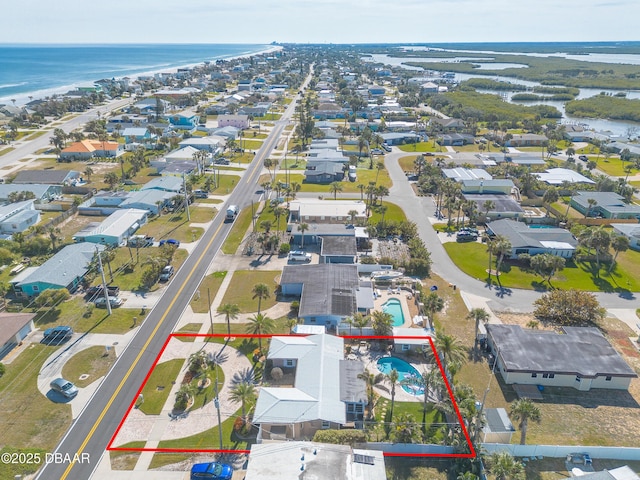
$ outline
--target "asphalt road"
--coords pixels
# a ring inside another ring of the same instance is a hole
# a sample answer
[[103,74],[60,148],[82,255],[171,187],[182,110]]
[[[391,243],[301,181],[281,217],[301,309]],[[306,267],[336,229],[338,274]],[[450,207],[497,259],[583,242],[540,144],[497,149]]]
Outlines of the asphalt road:
[[[192,253],[174,277],[163,296],[152,311],[148,314],[137,333],[113,367],[94,396],[90,400],[57,447],[55,453],[69,456],[88,454],[89,462],[46,463],[35,478],[43,480],[59,479],[81,480],[90,478],[107,446],[167,338],[179,320],[215,255],[222,245],[232,226],[224,222],[224,213],[216,216],[211,226],[205,233]],[[268,157],[276,146],[282,132],[292,116],[297,102],[293,101],[265,141],[244,175],[232,193],[227,203],[244,207],[257,200],[257,181],[263,168],[264,159]],[[304,85],[310,80],[310,75]]]

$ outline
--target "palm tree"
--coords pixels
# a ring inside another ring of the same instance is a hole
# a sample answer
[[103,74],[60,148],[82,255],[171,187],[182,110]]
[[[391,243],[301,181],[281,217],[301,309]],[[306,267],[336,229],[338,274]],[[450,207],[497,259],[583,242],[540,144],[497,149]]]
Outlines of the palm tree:
[[402,412],[398,417],[395,423],[395,441],[399,443],[413,443],[419,435],[418,425],[415,421],[414,416],[407,412]]
[[597,274],[599,277],[600,267],[600,255],[607,253],[611,244],[611,237],[609,233],[601,226],[596,228],[592,231],[589,239],[589,243],[590,247],[594,248],[596,257]]
[[396,384],[399,378],[399,372],[394,368],[386,375],[386,379],[391,385],[391,392],[390,390],[391,398],[391,404],[389,418],[393,419],[393,414],[394,406],[396,391]]
[[343,188],[340,182],[334,181],[336,182],[332,182],[329,186],[330,191],[334,196],[334,200],[337,200],[337,193],[342,192]]
[[365,200],[364,199],[364,193],[365,185],[363,184],[358,184],[357,187],[358,188],[360,189],[361,197],[361,201]]
[[92,168],[88,166],[88,167],[85,168],[84,173],[87,178],[87,182],[90,183],[91,177],[91,176],[94,172]]
[[304,232],[308,230],[309,229],[309,225],[306,223],[302,223],[298,225],[298,231],[302,232],[301,233],[301,248],[304,248]]
[[383,381],[385,377],[382,373],[375,374],[370,372],[366,367],[363,373],[358,374],[357,378],[365,381],[367,392],[367,399],[368,417],[369,419],[373,418],[373,412],[375,397],[374,387]]
[[47,229],[47,230],[52,246],[52,250],[56,251],[56,246],[57,242],[60,238],[61,230],[58,228],[52,226]]
[[253,294],[252,299],[258,299],[258,308],[257,313],[260,314],[261,308],[261,301],[264,299],[270,298],[270,293],[268,285],[263,283],[259,283],[254,285],[252,292]]
[[375,310],[372,315],[372,325],[375,335],[380,336],[386,336],[390,335],[393,331],[393,318],[391,314],[383,311]]
[[588,208],[585,213],[585,218],[586,218],[590,215],[592,210],[597,204],[598,203],[597,200],[593,199],[594,198],[589,198],[588,200],[587,198]]
[[529,420],[539,423],[541,419],[541,413],[539,408],[535,405],[531,399],[524,397],[515,401],[511,406],[511,414],[514,419],[519,422],[519,428],[521,431],[520,445],[524,445],[526,442],[526,437]]
[[526,477],[523,465],[510,454],[506,451],[500,451],[492,454],[489,459],[489,469],[492,474],[495,475],[496,480],[525,480]]
[[483,204],[483,207],[482,207],[485,212],[485,218],[488,218],[488,215],[491,210],[495,208],[495,204],[494,202],[490,200],[486,200]]
[[363,328],[367,326],[369,322],[369,317],[359,312],[356,312],[351,318],[351,322],[352,326],[359,329],[359,333],[361,337],[363,334],[362,332]]
[[630,247],[630,243],[629,238],[623,235],[616,235],[612,237],[611,246],[615,252],[615,254],[610,265],[609,272],[610,274],[616,262],[617,257],[620,252],[626,251]]
[[551,204],[559,200],[559,194],[557,188],[553,187],[547,189],[544,194],[543,197],[543,202],[547,204]]
[[280,219],[282,215],[284,215],[285,212],[283,208],[279,206],[277,206],[273,209],[273,213],[276,219],[277,230],[280,231]]
[[474,340],[475,338],[474,344],[477,344],[478,335],[479,331],[479,326],[481,322],[485,323],[489,320],[490,316],[488,312],[483,308],[473,308],[468,314],[467,318],[475,320],[475,333]]
[[463,364],[466,358],[466,354],[465,347],[459,343],[457,339],[451,335],[444,334],[439,331],[436,334],[435,342],[436,350],[442,358],[442,366],[446,373],[449,363],[456,363]]
[[251,382],[243,381],[232,386],[230,390],[230,394],[229,399],[236,403],[241,403],[242,417],[243,422],[245,425],[247,420],[246,415],[246,404],[253,402],[256,398],[256,391],[255,387]]
[[382,171],[385,167],[385,166],[383,161],[378,161],[376,164],[376,172],[375,183],[377,184],[378,179],[381,169]]
[[[272,333],[275,328],[275,323],[273,319],[262,314],[259,313],[248,319],[250,323],[246,326],[247,332],[255,335],[259,335]],[[261,338],[262,337],[258,336],[259,349],[262,350]]]
[[433,325],[434,317],[436,312],[440,312],[444,307],[444,301],[438,294],[434,292],[430,292],[428,296],[424,300],[424,309],[428,312],[430,321]]
[[499,277],[501,264],[507,254],[511,253],[512,249],[512,245],[510,241],[504,236],[498,235],[494,241],[494,252],[496,256],[496,274],[498,277],[498,281],[501,282]]
[[[227,325],[228,335],[230,336],[231,332],[230,331],[230,319],[237,319],[240,312],[240,307],[236,304],[227,303],[219,306],[217,310],[217,314],[224,314]],[[213,334],[213,329],[211,333]]]

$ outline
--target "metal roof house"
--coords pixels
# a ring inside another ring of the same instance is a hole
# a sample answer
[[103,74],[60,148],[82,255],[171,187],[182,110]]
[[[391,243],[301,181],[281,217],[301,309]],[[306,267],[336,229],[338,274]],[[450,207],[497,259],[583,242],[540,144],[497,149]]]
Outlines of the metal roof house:
[[626,236],[629,240],[629,247],[635,250],[640,250],[640,225],[636,224],[622,223],[614,223],[610,225],[614,230],[618,234]]
[[17,232],[22,232],[32,226],[37,224],[40,220],[40,211],[35,209],[33,199],[25,201],[7,204],[9,205],[0,206],[0,235],[10,235]]
[[0,184],[0,201],[4,202],[8,201],[9,197],[12,193],[29,192],[33,193],[36,200],[41,200],[48,201],[62,194],[62,185],[42,184]]
[[[640,219],[640,206],[626,203],[623,197],[614,192],[599,192],[581,191],[572,196],[570,202],[571,206],[586,216],[598,216],[609,219]],[[595,200],[596,204],[590,205],[588,200]]]
[[18,173],[12,183],[15,184],[39,184],[62,185],[68,185],[73,181],[80,178],[80,172],[67,170],[25,170]]
[[357,376],[364,371],[364,365],[361,361],[344,360],[344,340],[340,337],[324,334],[318,334],[305,337],[293,336],[272,337],[267,359],[266,373],[270,374],[269,366],[280,368],[284,373],[293,376],[293,384],[280,387],[261,387],[256,405],[253,422],[259,425],[258,442],[263,439],[276,440],[298,440],[312,438],[317,429],[338,428],[346,423],[362,420],[367,399],[365,382]]
[[487,225],[487,232],[490,236],[499,235],[508,239],[512,245],[511,258],[515,259],[522,254],[526,254],[533,255],[547,253],[567,258],[571,258],[575,254],[578,242],[571,232],[565,229],[556,227],[546,228],[531,228],[526,224],[508,219],[503,219],[492,222]]
[[11,280],[15,292],[19,296],[33,297],[48,289],[60,289],[67,288],[71,293],[75,290],[87,272],[97,250],[101,251],[105,249],[103,245],[88,243],[79,243],[66,246],[40,266],[26,269]]
[[519,325],[486,324],[488,344],[496,358],[496,368],[500,373],[506,384],[524,384],[573,388],[584,391],[596,388],[628,390],[632,378],[638,378],[635,372],[616,351],[597,328],[587,327],[562,327],[564,334],[558,334],[552,331],[522,329]]
[[78,243],[85,242],[115,246],[124,245],[127,239],[141,226],[146,223],[147,217],[149,212],[145,210],[133,209],[122,209],[114,212],[106,219],[102,222],[89,224],[86,228],[77,233],[73,236],[73,240]]
[[[170,202],[170,200],[177,194],[174,192],[152,189],[132,192],[119,204],[121,208],[129,208],[146,210],[157,215],[161,208]],[[177,178],[168,176],[163,178]]]

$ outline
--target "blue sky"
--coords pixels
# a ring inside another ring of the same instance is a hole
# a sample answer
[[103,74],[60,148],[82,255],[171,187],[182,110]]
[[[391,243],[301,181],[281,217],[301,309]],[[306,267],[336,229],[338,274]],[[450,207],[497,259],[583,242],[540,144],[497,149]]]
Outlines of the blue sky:
[[583,41],[640,40],[636,24],[640,14],[640,2],[636,0],[539,0],[535,2],[520,0],[411,0],[393,1],[371,0],[120,0],[101,1],[70,0],[7,0],[2,9],[2,28],[0,32],[0,43],[268,43],[272,41],[307,43],[358,43],[534,41]]

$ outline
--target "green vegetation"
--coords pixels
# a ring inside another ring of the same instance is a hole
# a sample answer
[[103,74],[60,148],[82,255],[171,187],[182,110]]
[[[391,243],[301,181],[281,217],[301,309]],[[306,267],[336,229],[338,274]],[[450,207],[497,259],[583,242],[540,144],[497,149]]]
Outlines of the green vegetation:
[[[640,281],[634,273],[640,268],[640,253],[628,250],[619,254],[616,266],[610,276],[608,272],[608,264],[602,264],[599,276],[597,276],[595,262],[569,261],[562,271],[556,273],[550,283],[555,287],[569,284],[572,288],[588,291],[620,292],[640,290]],[[444,243],[445,249],[456,265],[468,275],[481,280],[487,279],[488,255],[486,245],[479,243],[469,243],[461,244],[453,242]],[[516,264],[503,263],[501,269],[500,282],[503,287],[542,290],[546,290],[547,286],[542,277],[538,276]],[[492,277],[493,284],[497,285],[496,279]]]
[[252,213],[251,208],[246,208],[237,215],[234,224],[222,247],[222,252],[229,255],[235,254],[245,236],[252,221]]
[[[36,448],[26,448],[20,449],[8,447],[3,447],[0,451],[0,455],[3,460],[0,464],[0,478],[5,479],[22,478],[21,475],[29,475],[35,473],[40,467],[44,463],[46,454],[50,453],[48,450]],[[28,461],[21,462],[17,461],[23,458]],[[4,458],[9,454],[8,461]]]
[[191,222],[196,223],[204,223],[212,220],[214,212],[208,208],[190,208],[194,212],[189,223],[185,212],[157,216],[152,220],[141,227],[137,233],[152,236],[157,240],[171,238],[184,242],[191,242],[200,238],[205,231],[200,227],[194,227],[190,226]]
[[9,147],[1,150],[0,151],[0,156],[2,156],[6,154],[11,152],[12,151],[16,149],[13,147]]
[[471,78],[460,83],[460,87],[471,87],[475,89],[495,90],[516,91],[523,91],[527,89],[526,85],[512,83],[485,78]]
[[640,122],[640,99],[630,99],[603,94],[583,99],[570,101],[565,105],[565,109],[568,114],[582,117],[593,118],[601,118]]
[[[190,333],[195,334],[199,333],[200,329],[201,329],[202,325],[201,323],[188,323],[178,330],[177,333]],[[187,337],[179,336],[174,338],[178,339],[177,340],[185,342],[194,342],[196,338],[195,336],[189,336]]]
[[178,463],[183,462],[193,457],[193,455],[191,454],[169,453],[165,452],[158,452],[154,454],[154,455],[149,467],[150,470],[162,467],[163,466],[170,465]]
[[144,400],[139,406],[139,410],[148,415],[159,415],[168,399],[172,387],[172,383],[176,380],[184,363],[184,359],[174,359],[156,365],[153,370],[141,393],[142,393]]
[[253,294],[251,290],[254,285],[261,283],[266,284],[269,288],[270,297],[263,299],[261,303],[261,310],[265,311],[276,304],[276,297],[275,290],[277,286],[276,278],[280,275],[281,271],[269,271],[253,270],[249,271],[243,270],[238,270],[233,273],[233,276],[222,301],[222,304],[230,303],[238,305],[240,309],[240,313],[250,313],[257,312],[258,300],[253,298]]
[[[108,352],[104,346],[92,346],[78,353],[66,362],[62,370],[62,376],[71,381],[81,388],[85,387],[107,374],[116,359],[115,351],[112,347]],[[83,375],[89,375],[84,379],[79,378]]]
[[411,143],[399,146],[399,149],[405,152],[441,152],[441,146],[436,143],[434,147],[434,142],[430,141],[426,142]]
[[209,310],[209,296],[212,302],[213,301],[227,273],[226,271],[218,271],[204,277],[192,299],[190,304],[194,313],[207,313]]
[[37,382],[40,369],[47,358],[59,348],[38,344],[31,344],[23,350],[14,361],[6,366],[6,372],[0,381],[0,401],[3,413],[0,417],[0,429],[2,433],[2,443],[5,447],[20,448],[28,448],[33,445],[37,445],[50,453],[71,423],[71,407],[67,404],[55,403],[41,393],[37,386]]
[[[386,207],[386,210],[384,214],[384,218],[385,222],[402,222],[407,220],[406,216],[403,210],[396,204],[387,201],[383,201],[382,205]],[[372,214],[369,219],[369,223],[374,225],[382,220],[382,213],[379,207],[378,208],[374,207],[372,210]]]
[[239,138],[238,142],[242,147],[242,148],[250,150],[256,150],[260,148],[262,146],[263,142],[259,140],[250,140],[242,137],[241,141]]

